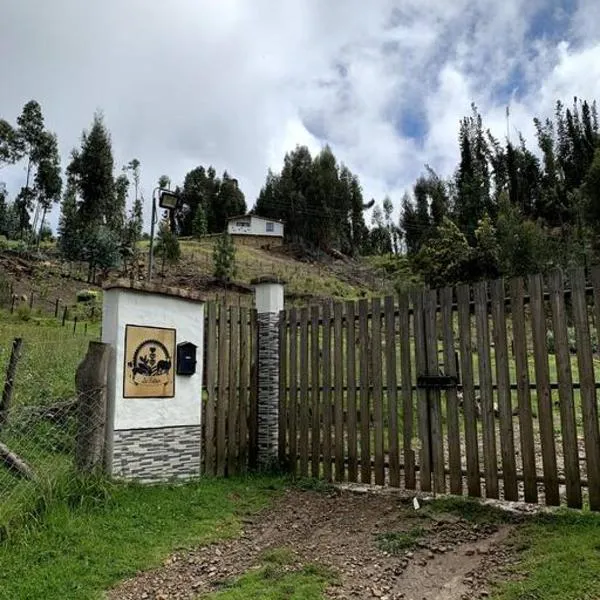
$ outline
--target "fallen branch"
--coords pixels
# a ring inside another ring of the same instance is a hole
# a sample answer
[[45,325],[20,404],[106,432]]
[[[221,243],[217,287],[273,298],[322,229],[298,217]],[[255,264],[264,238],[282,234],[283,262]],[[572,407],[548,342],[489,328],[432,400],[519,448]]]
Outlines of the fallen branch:
[[15,471],[21,477],[34,481],[37,479],[35,473],[27,463],[16,454],[11,451],[7,446],[0,442],[0,459],[10,471]]

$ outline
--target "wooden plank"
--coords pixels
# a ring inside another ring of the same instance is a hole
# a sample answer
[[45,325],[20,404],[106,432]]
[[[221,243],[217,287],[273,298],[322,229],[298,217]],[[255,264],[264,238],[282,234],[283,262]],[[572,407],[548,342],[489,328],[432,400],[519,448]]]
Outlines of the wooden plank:
[[248,460],[248,401],[250,380],[249,357],[249,316],[247,308],[240,308],[240,351],[239,374],[239,471],[243,473],[247,472]]
[[384,301],[385,338],[387,403],[388,425],[389,476],[389,485],[395,487],[400,487],[400,472],[398,438],[398,410],[396,365],[397,361],[396,352],[396,330],[394,296],[387,296]]
[[228,366],[227,339],[228,319],[229,313],[225,307],[221,305],[219,310],[218,327],[218,389],[217,410],[216,471],[217,476],[225,477],[227,454],[226,440],[227,432],[226,428],[227,404],[228,400],[227,393],[227,382]]
[[204,436],[205,440],[204,449],[204,454],[205,458],[204,463],[205,474],[210,475],[216,475],[216,466],[215,462],[216,452],[215,442],[216,408],[217,401],[215,385],[216,383],[216,362],[218,351],[218,345],[216,323],[216,316],[217,308],[214,302],[209,302],[207,306],[206,342],[206,385],[207,397],[204,415]]
[[321,370],[320,349],[320,322],[319,306],[313,306],[311,310],[311,401],[312,409],[311,454],[311,476],[317,479],[320,475],[321,433],[320,387],[320,374]]
[[278,456],[280,465],[286,464],[287,456],[287,435],[288,431],[287,394],[288,375],[287,370],[287,340],[288,336],[287,321],[288,315],[286,311],[281,311],[279,321],[279,380],[278,431]]
[[383,485],[385,480],[384,445],[383,397],[382,388],[382,348],[381,325],[382,316],[381,307],[381,300],[378,298],[372,298],[372,349],[371,353],[372,363],[373,401],[374,423],[374,449],[375,455],[374,459],[375,481],[376,485]]
[[472,357],[473,353],[471,333],[470,298],[470,286],[461,284],[457,289],[458,318],[460,341],[460,363],[463,399],[463,406],[467,473],[467,485],[469,497],[481,497],[481,484],[479,472],[479,461],[477,415],[475,401],[475,395],[473,373],[473,364]]
[[[446,390],[446,416],[447,424],[450,491],[453,494],[461,495],[463,490],[462,479],[460,435],[458,400],[457,389],[453,387]],[[441,319],[443,346],[444,373],[449,376],[457,377],[453,323],[453,311],[452,307],[453,297],[453,288],[446,287],[440,291]]]
[[300,394],[299,417],[299,444],[300,466],[300,475],[303,477],[308,477],[309,444],[309,398],[308,389],[309,373],[308,369],[309,359],[308,334],[308,323],[309,311],[307,306],[300,309],[300,347],[299,351],[300,365]]
[[369,345],[368,316],[369,308],[367,299],[360,299],[358,304],[359,312],[359,340],[360,362],[359,372],[360,400],[360,427],[361,473],[361,482],[371,484],[371,478],[370,429],[369,382]]
[[298,341],[298,326],[297,311],[295,307],[292,307],[289,312],[290,325],[289,354],[289,396],[288,400],[289,454],[289,464],[292,475],[296,475],[298,458],[297,453],[297,427],[298,405],[297,349]]
[[[600,435],[598,423],[598,409],[589,323],[585,293],[585,277],[583,269],[576,269],[570,273],[572,289],[572,304],[577,346],[578,368],[579,374],[584,436],[586,453],[587,473],[590,508],[596,511],[600,510]],[[598,296],[594,300],[598,302]]]
[[537,503],[538,499],[535,447],[534,441],[532,408],[529,373],[524,305],[524,283],[522,278],[517,278],[512,280],[510,284],[511,306],[511,312],[513,328],[513,339],[517,389],[520,440],[524,486],[525,502]]
[[505,288],[503,279],[499,279],[491,283],[491,300],[495,357],[497,391],[500,428],[500,438],[505,501],[518,501],[518,492],[514,438],[509,363],[507,336],[505,304]]
[[348,478],[350,482],[357,482],[357,470],[358,465],[357,452],[357,417],[356,394],[356,366],[355,347],[356,343],[355,328],[355,301],[347,301],[346,306],[346,356],[347,390],[347,425],[348,437],[347,441],[348,447]]
[[559,494],[557,465],[554,438],[554,429],[548,358],[546,320],[545,308],[543,298],[543,284],[541,275],[531,275],[529,279],[529,287],[532,334],[537,395],[539,428],[541,441],[544,482],[546,505],[558,505],[560,501]]
[[259,347],[258,342],[258,326],[257,311],[253,307],[250,311],[251,358],[250,373],[250,388],[248,414],[248,426],[249,430],[248,434],[249,446],[248,453],[249,469],[255,470],[257,466],[258,448],[258,351]]
[[415,451],[411,448],[414,429],[411,363],[409,298],[407,293],[401,293],[398,298],[400,355],[401,385],[403,420],[403,449],[405,484],[406,489],[416,489]]
[[567,313],[565,304],[563,279],[561,270],[556,269],[548,277],[549,296],[552,315],[554,342],[554,352],[556,359],[558,381],[559,405],[561,417],[561,425],[567,500],[568,506],[572,508],[582,508],[581,478],[579,464],[578,447],[572,375],[567,323]]
[[332,416],[331,401],[331,306],[327,303],[323,307],[323,330],[322,353],[323,385],[323,422],[322,426],[323,436],[323,475],[325,480],[329,482],[332,480],[332,467],[331,460],[332,456],[331,433],[331,422]]
[[344,384],[343,369],[344,365],[343,360],[343,330],[342,326],[343,310],[343,305],[340,303],[335,303],[333,307],[334,323],[333,332],[334,330],[334,357],[334,409],[335,421],[334,425],[335,433],[335,481],[339,482],[344,481],[345,477],[344,427],[344,406],[343,402],[344,392],[343,388]]
[[496,438],[493,399],[492,374],[491,367],[489,324],[487,306],[487,282],[478,282],[474,286],[475,315],[479,374],[481,415],[483,440],[484,475],[486,490],[486,498],[499,498],[497,459]]
[[237,474],[238,454],[238,427],[239,405],[238,386],[239,354],[239,308],[236,306],[231,306],[229,316],[230,341],[229,348],[228,401],[228,422],[227,465],[227,473],[229,476]]
[[[444,435],[442,421],[441,394],[439,389],[430,389],[428,395],[431,454],[435,493],[446,493],[444,445]],[[430,290],[424,293],[424,310],[425,332],[427,363],[427,375],[439,375],[438,344],[437,317],[437,290]]]
[[[419,436],[420,440],[419,470],[420,490],[425,491],[432,491],[432,465],[428,397],[427,390],[420,387],[417,391],[417,407]],[[424,325],[424,301],[423,292],[414,292],[413,297],[414,330],[415,346],[415,364],[417,376],[427,375],[427,349]]]

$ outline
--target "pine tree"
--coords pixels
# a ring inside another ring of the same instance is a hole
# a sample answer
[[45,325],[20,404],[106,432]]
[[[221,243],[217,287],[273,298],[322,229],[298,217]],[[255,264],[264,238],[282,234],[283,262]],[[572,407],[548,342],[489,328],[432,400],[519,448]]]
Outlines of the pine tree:
[[235,260],[236,252],[235,245],[232,237],[228,234],[224,234],[217,239],[213,249],[214,277],[223,281],[228,281],[235,276],[237,272],[236,259]]
[[72,180],[68,180],[61,205],[61,212],[58,229],[58,247],[61,254],[66,260],[71,261],[81,260],[83,246],[81,236],[81,229],[78,215],[76,186]]
[[207,221],[206,217],[205,210],[202,204],[199,204],[196,209],[196,210],[192,226],[192,233],[195,238],[200,238],[207,234]]

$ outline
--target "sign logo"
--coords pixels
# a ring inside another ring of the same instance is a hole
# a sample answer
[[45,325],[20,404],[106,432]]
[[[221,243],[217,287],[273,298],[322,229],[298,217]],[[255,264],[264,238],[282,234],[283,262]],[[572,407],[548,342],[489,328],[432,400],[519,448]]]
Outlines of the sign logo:
[[124,398],[174,397],[174,375],[173,360],[175,344],[175,330],[169,329],[142,327],[127,324],[125,335]]

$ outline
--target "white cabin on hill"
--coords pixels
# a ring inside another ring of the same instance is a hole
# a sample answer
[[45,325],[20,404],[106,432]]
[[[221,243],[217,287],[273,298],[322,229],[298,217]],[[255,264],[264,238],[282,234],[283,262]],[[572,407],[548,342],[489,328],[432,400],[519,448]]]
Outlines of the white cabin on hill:
[[228,218],[227,231],[234,239],[236,243],[261,247],[277,246],[283,244],[284,230],[284,226],[283,222],[254,215],[250,214]]

